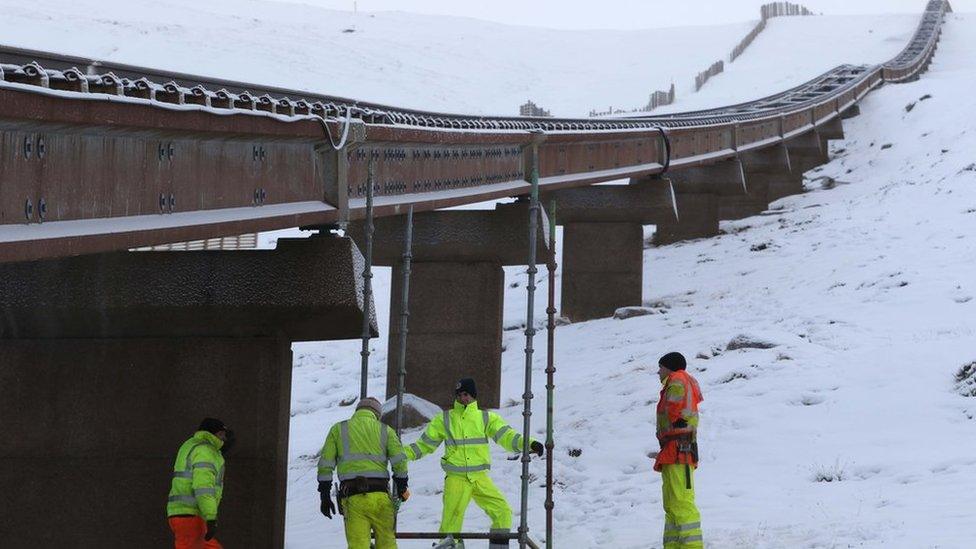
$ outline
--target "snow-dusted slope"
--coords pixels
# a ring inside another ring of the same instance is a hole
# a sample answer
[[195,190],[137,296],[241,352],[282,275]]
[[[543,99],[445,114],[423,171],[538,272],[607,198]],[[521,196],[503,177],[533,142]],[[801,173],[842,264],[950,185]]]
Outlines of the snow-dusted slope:
[[[779,200],[766,215],[724,224],[721,237],[647,250],[645,298],[661,313],[622,321],[604,320],[561,327],[558,332],[556,491],[557,547],[659,548],[662,520],[659,481],[646,454],[653,449],[653,409],[659,388],[654,364],[662,353],[677,349],[689,356],[704,393],[698,490],[706,539],[710,548],[858,547],[901,548],[971,546],[972,501],[976,480],[976,403],[956,393],[953,374],[976,357],[976,151],[976,100],[969,89],[976,78],[976,18],[952,14],[930,73],[917,83],[885,86],[862,102],[862,116],[845,122],[848,139],[832,143],[834,161],[808,176],[835,178],[835,187],[810,179],[807,194]],[[287,546],[291,549],[343,547],[341,524],[317,515],[314,457],[329,425],[352,412],[336,403],[356,393],[358,369],[357,342],[296,345]],[[438,526],[442,475],[435,457],[411,465],[412,498],[400,514],[403,528],[430,530]],[[502,414],[515,424],[520,417],[522,333],[505,331]],[[513,267],[507,276],[506,326],[517,326],[524,315],[524,273]],[[517,509],[518,465],[497,451],[493,474]],[[536,538],[544,525],[543,492],[536,481],[531,495],[530,520]],[[384,388],[385,339],[375,340],[376,360],[370,390],[380,395]],[[726,350],[727,343],[740,334],[776,345],[771,349]],[[384,319],[388,309],[388,269],[377,280],[379,314]],[[487,529],[487,520],[473,505],[467,517],[471,529]],[[544,401],[543,356],[538,356],[535,395]],[[533,463],[534,474],[543,476],[543,462]],[[402,547],[427,547],[423,542],[403,542]],[[569,457],[569,448],[583,449],[580,457]],[[543,423],[536,414],[536,435]]]
[[[747,22],[720,26],[673,28],[633,31],[563,31],[503,25],[462,18],[411,15],[406,13],[355,14],[300,5],[256,0],[110,0],[49,0],[25,3],[19,0],[0,0],[4,29],[0,43],[197,74],[305,90],[422,109],[479,114],[517,115],[519,105],[530,99],[559,116],[586,116],[591,109],[636,108],[647,104],[649,93],[676,84],[679,99],[698,100],[693,91],[694,74],[723,58],[754,24]],[[776,19],[753,47],[764,50],[754,58],[765,59],[772,50],[783,63],[771,75],[745,71],[745,82],[734,86],[709,83],[704,92],[736,89],[738,96],[748,99],[790,87],[842,62],[874,62],[891,56],[907,42],[918,16],[876,16]],[[743,7],[742,19],[755,17],[753,7]],[[749,53],[735,65],[749,66]]]
[[717,107],[749,101],[797,86],[841,64],[873,64],[882,63],[896,56],[910,40],[918,24],[919,14],[906,15],[858,15],[798,17],[780,17],[769,20],[767,27],[737,61],[726,63],[725,72],[713,78],[697,93],[679,94],[675,103],[655,110],[655,114],[686,111]]
[[250,0],[210,0],[202,3],[185,0],[46,0],[41,3],[0,0],[4,26],[2,43],[192,73],[331,94],[401,106],[463,113],[517,115],[519,105],[530,99],[561,116],[584,116],[593,108],[622,107],[632,108],[645,105],[652,90],[666,89],[672,80],[690,83],[698,70],[724,54],[748,31],[750,24],[629,31],[561,31],[504,25],[463,18],[412,15],[405,13],[356,14],[305,6]]

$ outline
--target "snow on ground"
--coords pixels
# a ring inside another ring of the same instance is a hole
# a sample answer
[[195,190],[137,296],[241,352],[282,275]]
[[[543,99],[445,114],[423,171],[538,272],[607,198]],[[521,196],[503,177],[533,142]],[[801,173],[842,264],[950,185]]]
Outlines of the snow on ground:
[[[516,115],[521,104],[530,99],[558,116],[586,116],[591,110],[632,109],[646,105],[651,92],[676,84],[679,98],[693,99],[693,76],[727,54],[755,23],[623,31],[568,31],[504,25],[463,18],[413,15],[399,12],[355,13],[260,0],[125,0],[50,0],[28,3],[15,0],[0,0],[5,25],[0,43],[138,65],[431,110],[477,114]],[[776,20],[757,43],[763,50],[801,52],[794,56],[779,54],[785,66],[773,80],[753,69],[743,71],[745,82],[733,87],[747,100],[795,85],[843,62],[874,62],[891,56],[906,43],[918,16],[871,15]],[[757,18],[757,10],[743,8],[742,20]],[[734,89],[710,84],[705,90],[714,96],[714,88]],[[736,65],[749,66],[748,55]]]
[[895,57],[908,43],[916,29],[920,14],[900,15],[864,15],[793,17],[771,18],[766,28],[735,62],[725,64],[725,72],[711,79],[699,92],[691,94],[679,94],[675,103],[655,110],[654,114],[718,107],[753,100],[795,87],[842,64],[878,64]]
[[[862,116],[845,122],[847,140],[832,143],[834,161],[808,175],[807,193],[777,201],[765,215],[723,224],[723,236],[646,250],[645,301],[663,312],[621,321],[608,319],[560,327],[557,340],[556,547],[659,548],[662,523],[659,480],[645,454],[654,449],[653,417],[659,386],[654,372],[657,357],[676,349],[688,355],[705,394],[701,435],[702,460],[697,486],[706,539],[710,548],[869,547],[880,548],[970,548],[976,473],[976,403],[956,393],[953,376],[965,364],[976,361],[976,122],[976,99],[969,88],[976,79],[976,17],[952,15],[931,71],[918,83],[885,86],[862,101]],[[296,345],[286,545],[291,549],[344,547],[341,523],[319,516],[315,487],[315,456],[330,424],[352,413],[338,402],[355,396],[358,385],[358,341]],[[411,464],[412,500],[404,505],[399,524],[411,530],[432,530],[439,520],[442,477],[436,456]],[[521,331],[506,330],[501,414],[517,426],[523,362]],[[504,325],[516,328],[524,317],[524,269],[508,268]],[[518,464],[496,449],[493,475],[517,510]],[[543,462],[534,461],[529,521],[537,538],[544,524]],[[387,343],[383,337],[371,343],[375,352],[369,390],[383,393]],[[379,316],[385,322],[389,304],[389,269],[376,278]],[[535,362],[534,388],[538,412],[544,402],[544,352]],[[725,350],[729,341],[741,334],[776,347]],[[487,529],[487,520],[473,505],[466,521],[470,529]],[[544,417],[536,414],[533,431],[539,437]],[[423,542],[402,542],[401,547],[427,547]],[[821,175],[836,179],[836,185],[824,185]]]

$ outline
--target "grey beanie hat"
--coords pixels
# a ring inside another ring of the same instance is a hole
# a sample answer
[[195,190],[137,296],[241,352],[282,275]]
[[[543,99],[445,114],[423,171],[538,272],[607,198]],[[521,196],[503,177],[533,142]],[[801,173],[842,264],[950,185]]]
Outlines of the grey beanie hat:
[[376,399],[372,397],[366,397],[359,402],[356,407],[356,410],[365,409],[371,410],[375,413],[378,418],[382,416],[382,404]]

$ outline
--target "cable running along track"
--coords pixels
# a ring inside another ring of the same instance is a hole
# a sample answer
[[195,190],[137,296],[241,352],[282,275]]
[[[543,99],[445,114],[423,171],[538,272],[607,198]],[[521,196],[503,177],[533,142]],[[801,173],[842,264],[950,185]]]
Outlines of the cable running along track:
[[[706,164],[785,142],[829,122],[881,83],[914,80],[930,63],[949,4],[943,0],[931,0],[906,50],[887,63],[874,66],[843,65],[791,90],[755,101],[718,109],[661,116],[602,119],[566,119],[470,116],[410,110],[342,98],[115,64],[0,46],[0,152],[6,160],[0,172],[0,262],[75,255],[300,226],[338,223],[365,216],[368,164],[374,164],[374,215],[401,215],[412,205],[416,212],[530,193],[526,152],[536,131],[546,135],[538,149],[541,192],[661,173],[669,160],[671,171]],[[666,154],[661,127],[667,132],[672,154]],[[338,152],[332,148],[344,134],[348,139]]]

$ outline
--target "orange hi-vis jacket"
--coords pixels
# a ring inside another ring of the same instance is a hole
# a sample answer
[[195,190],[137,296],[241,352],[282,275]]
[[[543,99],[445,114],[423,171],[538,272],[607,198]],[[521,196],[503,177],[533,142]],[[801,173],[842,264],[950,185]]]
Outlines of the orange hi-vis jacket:
[[[696,436],[699,420],[698,406],[703,400],[700,388],[696,380],[683,369],[672,373],[664,380],[657,408],[657,428],[656,433],[662,449],[657,456],[654,467],[655,471],[660,471],[662,465],[687,464],[697,467],[697,462],[690,449],[690,445],[696,442]],[[679,444],[684,447],[679,449]]]

